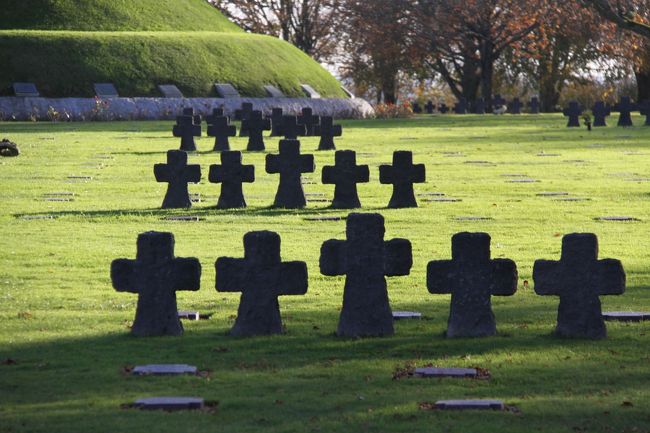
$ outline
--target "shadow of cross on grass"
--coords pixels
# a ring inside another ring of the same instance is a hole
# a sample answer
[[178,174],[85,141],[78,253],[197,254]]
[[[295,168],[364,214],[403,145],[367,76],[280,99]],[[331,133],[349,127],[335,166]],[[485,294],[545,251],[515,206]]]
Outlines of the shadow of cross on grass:
[[168,188],[162,204],[162,209],[177,208],[189,208],[192,206],[188,191],[188,182],[198,183],[201,178],[201,170],[200,165],[188,165],[187,162],[188,157],[186,151],[174,150],[167,151],[167,164],[154,164],[154,174],[158,182],[168,182]]
[[451,293],[452,297],[448,322],[447,337],[477,337],[496,335],[496,322],[491,306],[491,296],[511,296],[516,292],[518,275],[515,262],[509,259],[490,259],[490,236],[486,233],[472,233],[464,232],[455,234],[452,238],[452,260],[430,261],[427,268],[427,288],[431,294],[444,294]]
[[221,257],[215,262],[216,274],[216,290],[220,292],[242,292],[236,321],[229,334],[235,336],[246,336],[278,334],[282,332],[282,325],[278,302],[278,295],[305,295],[308,287],[307,263],[301,261],[281,262],[280,249],[281,239],[277,233],[268,231],[257,231],[244,234],[244,245],[245,255],[244,259]]
[[197,258],[174,258],[174,237],[172,233],[160,232],[146,232],[138,235],[136,260],[116,259],[111,263],[111,278],[113,286],[119,292],[138,293],[138,298],[136,314],[131,333],[137,336],[159,336],[166,335],[177,336],[183,334],[183,327],[178,316],[176,297],[176,290],[198,291],[200,286],[201,266]]
[[540,260],[534,261],[533,278],[535,285],[535,292],[539,295],[554,295],[560,297],[555,334],[559,336],[597,339],[606,338],[607,334],[599,299],[599,295],[619,295],[625,292],[625,274],[621,261],[614,259],[598,260],[598,241],[595,234],[587,233],[576,233],[563,236],[562,241],[561,261]]

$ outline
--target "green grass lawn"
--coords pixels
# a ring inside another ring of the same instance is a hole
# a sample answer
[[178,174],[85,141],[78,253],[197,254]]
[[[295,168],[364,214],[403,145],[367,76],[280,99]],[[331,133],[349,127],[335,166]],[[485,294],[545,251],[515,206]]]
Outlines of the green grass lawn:
[[[344,216],[348,212],[329,210],[324,202],[312,202],[305,210],[270,210],[279,176],[264,173],[264,153],[244,153],[244,163],[255,164],[257,182],[243,186],[249,208],[235,211],[214,210],[220,187],[207,182],[208,166],[219,161],[211,138],[201,138],[190,162],[202,165],[203,180],[189,189],[203,199],[190,210],[158,210],[167,186],[154,181],[152,165],[165,160],[165,151],[179,146],[171,134],[171,122],[77,123],[72,124],[0,123],[0,134],[20,143],[20,157],[0,160],[0,221],[4,228],[0,242],[0,432],[364,432],[649,432],[650,422],[650,324],[608,323],[609,339],[601,341],[563,340],[552,337],[558,298],[535,296],[531,274],[535,258],[559,259],[562,234],[591,231],[599,236],[601,256],[621,259],[627,273],[626,294],[601,298],[605,310],[650,310],[650,264],[648,260],[650,204],[650,140],[650,128],[567,129],[561,115],[538,116],[468,116],[418,117],[410,120],[344,122],[344,136],[337,140],[338,149],[356,149],[358,164],[370,164],[371,183],[358,186],[364,212],[380,212],[386,219],[386,238],[403,237],[412,241],[414,261],[410,276],[387,279],[392,309],[421,311],[424,320],[397,323],[394,337],[352,340],[334,337],[345,279],[320,276],[318,267],[319,249],[324,240],[345,238],[345,221],[307,222],[315,215]],[[203,266],[201,291],[178,293],[179,308],[215,313],[210,320],[187,323],[184,337],[138,339],[128,335],[137,296],[113,291],[109,276],[110,262],[117,257],[134,258],[137,234],[149,230],[174,232],[177,256],[198,257]],[[425,269],[429,260],[450,258],[450,236],[461,231],[485,231],[492,235],[492,256],[515,259],[519,270],[519,290],[514,297],[492,299],[500,335],[491,338],[448,340],[444,338],[450,296],[427,293]],[[307,261],[310,278],[308,295],[279,298],[287,333],[281,336],[239,339],[226,336],[237,311],[239,294],[215,292],[214,262],[218,256],[243,257],[242,236],[250,230],[272,229],[282,236],[282,259]],[[392,187],[378,184],[378,165],[390,162],[393,150],[413,150],[415,162],[427,164],[427,183],[416,185],[420,208],[404,210],[386,210]],[[216,411],[167,413],[122,409],[120,405],[145,396],[188,395],[219,402]],[[463,367],[478,366],[491,371],[491,380],[391,379],[397,367],[429,365]],[[439,412],[419,409],[420,403],[453,398],[499,398],[519,409],[512,412]],[[162,362],[189,363],[209,372],[208,377],[136,378],[123,373],[124,366]],[[333,152],[315,152],[317,138],[304,138],[302,151],[315,153],[317,169],[304,189],[331,199],[334,186],[320,184],[321,167],[333,164]],[[535,195],[542,192],[565,192],[588,201],[564,201]],[[616,215],[639,218],[639,222],[601,222],[593,218]],[[71,202],[42,201],[51,193],[75,193]],[[200,222],[164,221],[168,215],[200,215]],[[424,201],[437,191],[461,202]],[[267,139],[268,152],[277,152],[277,139]],[[524,176],[540,181],[535,183],[510,183]],[[237,137],[231,147],[243,150],[246,141]],[[34,215],[53,215],[55,220],[24,219]],[[484,216],[490,220],[462,221],[462,216]],[[92,176],[90,181],[71,180],[67,176]]]

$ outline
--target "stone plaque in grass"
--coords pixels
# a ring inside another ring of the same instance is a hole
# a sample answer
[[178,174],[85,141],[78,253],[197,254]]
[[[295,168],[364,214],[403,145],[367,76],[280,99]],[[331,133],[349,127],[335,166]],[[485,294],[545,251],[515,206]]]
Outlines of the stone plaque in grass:
[[204,399],[195,397],[152,397],[140,399],[134,402],[133,406],[139,409],[146,410],[162,410],[169,411],[192,410],[199,410],[204,408]]
[[612,312],[603,312],[603,319],[607,321],[637,322],[643,321],[650,320],[650,312],[641,312],[619,311]]
[[132,375],[183,375],[188,374],[192,375],[197,374],[197,367],[185,364],[147,364],[149,365],[136,366],[132,371]]
[[71,175],[67,177],[67,179],[74,180],[81,180],[88,181],[86,180],[91,180],[94,178],[91,176],[73,175]]
[[444,400],[436,401],[435,408],[442,410],[505,410],[505,405],[503,401],[499,400],[476,400],[471,399],[467,400]]
[[506,181],[506,183],[536,183],[540,182],[539,180],[530,178],[519,178],[515,179],[511,179]]
[[20,219],[27,220],[52,220],[58,218],[54,215],[24,215],[20,217]]
[[214,88],[219,98],[239,98],[240,96],[239,92],[237,91],[235,87],[230,84],[226,83],[215,83]]
[[393,311],[392,314],[394,320],[401,320],[416,319],[420,319],[422,318],[422,314],[418,312],[410,311]]
[[564,197],[560,198],[554,199],[554,201],[567,202],[577,202],[588,201],[592,200],[590,198],[572,197]]
[[570,194],[567,192],[539,192],[541,193],[537,193],[536,196],[545,197],[552,197],[563,196],[567,196]]
[[459,216],[454,218],[457,221],[486,221],[494,219],[492,217],[482,216]]
[[346,217],[336,216],[325,216],[321,217],[308,217],[302,218],[306,221],[342,221],[346,220]]
[[198,216],[186,215],[174,215],[172,216],[168,216],[163,218],[163,220],[170,221],[195,222],[198,222],[202,220],[202,218]]
[[427,198],[423,199],[423,201],[428,202],[451,202],[449,203],[456,202],[462,202],[462,199],[453,198],[449,197],[442,197],[438,198]]
[[641,221],[641,220],[635,217],[627,216],[602,216],[604,217],[601,217],[593,218],[598,221],[620,222],[636,222]]
[[26,82],[14,82],[12,85],[15,97],[39,97],[40,95],[35,84]]
[[95,83],[94,88],[96,95],[101,98],[114,98],[119,97],[119,93],[115,87],[112,83]]
[[541,157],[558,157],[562,155],[558,153],[551,153],[541,152],[536,155],[536,156]]
[[44,201],[53,202],[70,202],[74,201],[74,198],[70,197],[44,197],[40,200]]
[[425,193],[420,193],[416,194],[417,196],[422,197],[440,197],[445,196],[445,193],[437,192],[423,192]]
[[415,377],[416,376],[426,378],[440,378],[444,377],[463,378],[467,377],[474,378],[478,377],[478,371],[473,368],[449,368],[427,367],[423,368],[416,368],[413,373]]
[[180,319],[189,320],[207,320],[211,318],[213,314],[214,313],[201,313],[197,311],[189,311],[179,310],[178,315]]
[[184,97],[182,93],[178,88],[176,85],[170,84],[160,84],[162,85],[158,85],[158,89],[159,89],[164,98],[182,98]]
[[485,160],[468,160],[463,162],[463,163],[468,164],[493,164],[492,162]]

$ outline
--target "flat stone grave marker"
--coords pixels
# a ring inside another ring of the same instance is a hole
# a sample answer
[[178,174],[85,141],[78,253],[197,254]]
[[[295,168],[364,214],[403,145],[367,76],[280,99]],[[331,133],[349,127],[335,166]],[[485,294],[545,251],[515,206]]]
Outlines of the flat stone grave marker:
[[103,98],[110,98],[119,97],[119,93],[115,87],[112,83],[94,83],[94,87],[95,93],[98,97]]
[[591,199],[590,198],[574,197],[564,197],[562,198],[558,198],[554,199],[554,201],[569,202],[576,202],[587,201],[591,201]]
[[394,332],[393,317],[389,303],[385,276],[401,276],[408,275],[412,266],[412,250],[410,241],[403,239],[384,240],[385,229],[383,216],[379,214],[365,214],[351,213],[348,217],[346,225],[347,240],[329,240],[322,243],[319,263],[321,274],[328,276],[346,275],[343,302],[337,332],[338,336],[358,338],[363,337],[392,335]]
[[297,140],[286,140],[281,140],[279,144],[279,154],[268,154],[266,157],[266,172],[270,174],[280,174],[280,180],[277,192],[274,201],[273,206],[283,208],[296,209],[305,207],[306,201],[301,181],[301,173],[314,172],[315,167],[313,154],[300,154],[300,142]]
[[414,183],[424,183],[426,180],[426,170],[424,164],[413,164],[413,155],[411,151],[395,151],[393,154],[393,161],[392,165],[379,165],[380,184],[393,184],[393,192],[387,207],[390,208],[402,208],[417,207],[417,201],[415,197],[413,187]]
[[40,95],[34,83],[20,82],[14,82],[12,85],[15,97],[39,97]]
[[437,192],[423,192],[425,193],[421,193],[415,194],[419,197],[440,197],[445,196],[445,193]]
[[569,103],[569,107],[565,108],[563,111],[564,116],[569,118],[567,125],[567,127],[580,127],[580,121],[579,117],[583,111],[577,101],[572,101]]
[[393,320],[399,320],[416,319],[420,319],[422,318],[422,314],[418,312],[408,311],[393,311],[392,314]]
[[197,374],[197,367],[185,364],[147,364],[149,365],[136,366],[132,371],[132,375],[183,375],[188,374],[193,375]]
[[616,126],[623,127],[628,127],[633,126],[633,124],[631,116],[631,112],[636,109],[636,104],[631,103],[631,98],[627,96],[622,96],[619,103],[615,105],[614,109],[620,112],[618,121]]
[[557,153],[546,153],[542,151],[542,152],[539,153],[535,155],[539,157],[557,157],[562,156],[561,154]]
[[220,98],[239,98],[241,97],[239,93],[235,88],[235,87],[230,84],[226,83],[214,83],[214,87],[217,94]]
[[182,98],[184,97],[182,93],[178,88],[176,85],[170,84],[161,84],[163,85],[158,85],[158,88],[163,96],[163,97],[168,98]]
[[454,218],[457,221],[485,221],[494,219],[492,217],[482,216],[459,216]]
[[200,193],[190,193],[189,195],[191,203],[199,203],[202,201]]
[[650,182],[650,178],[632,178],[628,179],[625,179],[625,181],[632,182]]
[[210,318],[213,314],[214,313],[208,313],[208,314],[197,312],[199,311],[192,311],[180,310],[179,309],[178,314],[179,319],[190,320],[198,321],[199,320],[206,320]]
[[438,198],[426,198],[422,200],[425,202],[462,202],[462,199],[455,198],[449,197],[442,197]]
[[304,93],[308,98],[315,99],[320,99],[321,95],[314,89],[309,85],[307,84],[301,84],[300,86]]
[[172,215],[174,216],[169,216],[162,218],[163,220],[170,221],[191,222],[198,222],[202,220],[202,218],[198,216],[184,215]]
[[336,148],[334,141],[334,137],[338,137],[342,136],[342,126],[333,124],[334,121],[332,116],[322,116],[320,120],[320,124],[315,127],[315,135],[320,136],[318,150],[335,150]]
[[27,220],[52,220],[57,218],[57,216],[53,215],[24,215],[20,217],[20,219]]
[[539,192],[541,193],[537,193],[536,196],[545,197],[554,197],[563,196],[567,196],[570,194],[567,192]]
[[41,201],[56,202],[72,202],[76,200],[72,197],[51,197],[45,196],[40,199]]
[[593,218],[596,219],[594,220],[601,221],[622,222],[632,222],[641,221],[641,220],[635,217],[625,216],[604,216],[602,217]]
[[312,197],[325,197],[325,194],[323,193],[305,193],[305,195],[307,198]]
[[344,150],[335,152],[335,166],[324,166],[322,170],[322,184],[335,184],[334,196],[332,203],[332,208],[341,209],[350,209],[362,207],[361,206],[357,190],[357,183],[365,183],[369,182],[369,169],[368,165],[357,165],[356,160],[356,152],[351,150]]
[[465,157],[466,155],[462,152],[442,152],[444,158],[445,157]]
[[74,175],[67,176],[67,179],[76,180],[91,180],[94,178],[91,176],[75,175]]
[[612,312],[603,312],[603,319],[607,321],[637,322],[643,321],[650,320],[650,312],[639,312],[617,311]]
[[505,410],[505,405],[503,401],[499,400],[473,400],[442,400],[436,401],[435,406],[437,409],[444,410]]
[[343,221],[347,219],[347,217],[339,216],[325,216],[321,217],[304,217],[303,220],[308,221]]
[[540,182],[539,180],[531,178],[519,178],[515,179],[511,179],[506,181],[506,183],[536,183]]
[[205,404],[204,399],[195,397],[151,397],[137,400],[133,403],[134,407],[144,410],[162,410],[169,411],[192,410],[198,410],[203,409]]
[[264,85],[263,87],[268,97],[275,98],[283,98],[287,96],[281,91],[281,90],[276,87],[272,85]]
[[416,376],[426,378],[438,378],[442,377],[465,378],[474,378],[478,377],[478,371],[473,368],[450,368],[428,367],[421,368],[415,368],[413,375]]
[[161,207],[162,209],[179,208],[190,208],[192,205],[188,191],[188,183],[198,183],[201,178],[201,170],[200,165],[187,165],[187,159],[188,157],[186,151],[176,150],[169,150],[167,153],[167,164],[154,164],[154,174],[157,182],[164,182],[168,183],[167,191]]
[[492,162],[485,160],[468,160],[463,162],[465,164],[493,164]]

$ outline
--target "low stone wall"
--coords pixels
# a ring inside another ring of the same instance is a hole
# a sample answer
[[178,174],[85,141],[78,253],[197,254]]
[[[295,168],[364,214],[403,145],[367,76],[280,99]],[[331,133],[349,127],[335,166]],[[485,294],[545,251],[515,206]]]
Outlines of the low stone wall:
[[230,99],[216,98],[107,98],[103,99],[85,98],[0,97],[0,120],[51,120],[54,115],[61,121],[83,121],[94,120],[98,121],[119,120],[169,120],[180,114],[183,107],[192,107],[203,116],[210,114],[213,108],[223,107],[225,112],[232,116],[235,110],[240,108],[243,102],[252,102],[255,110],[261,110],[270,115],[272,108],[283,108],[285,114],[298,115],[303,107],[311,107],[315,115],[328,115],[340,119],[356,119],[374,117],[374,111],[368,102],[360,98],[346,99],[271,98],[234,98]]

